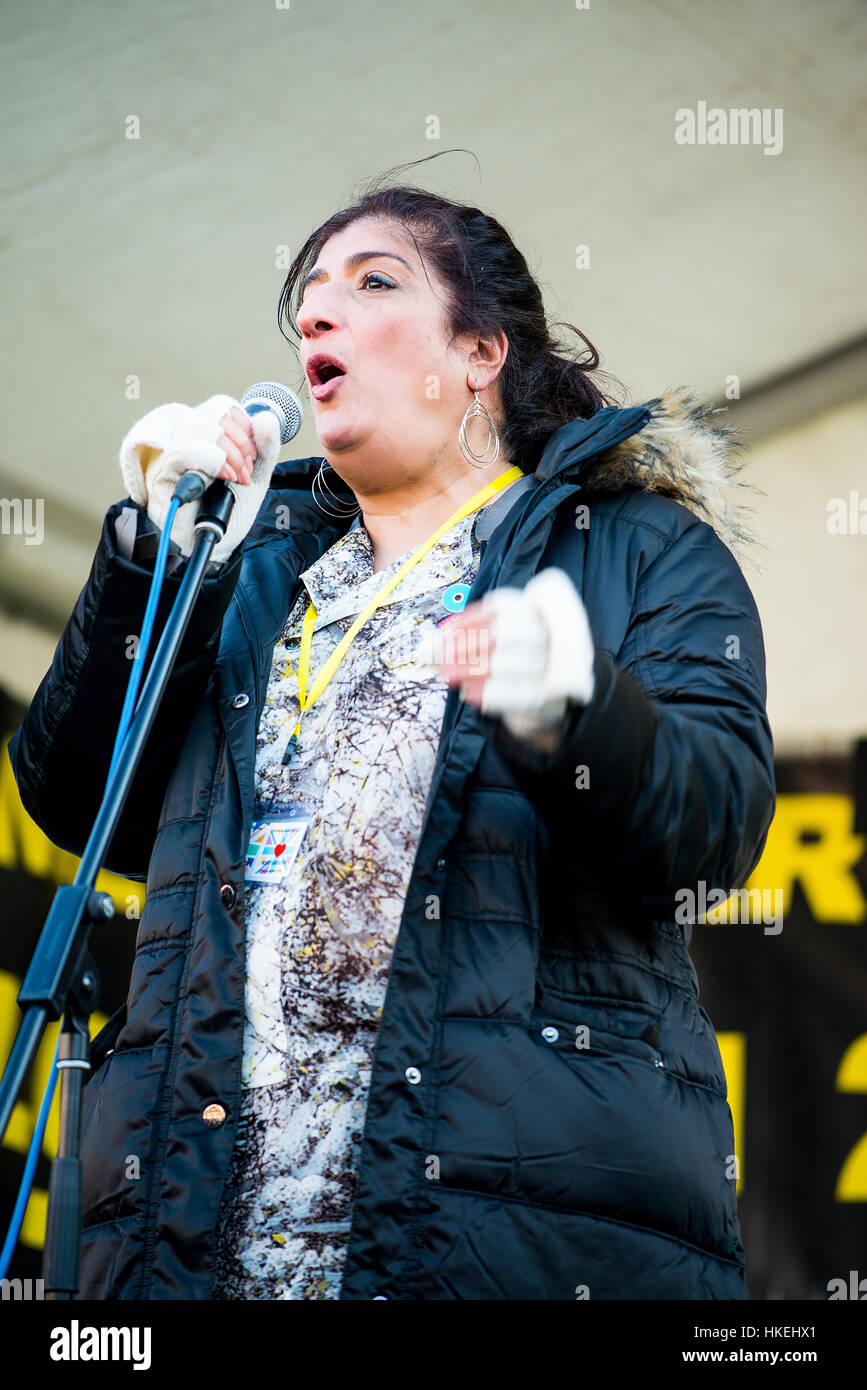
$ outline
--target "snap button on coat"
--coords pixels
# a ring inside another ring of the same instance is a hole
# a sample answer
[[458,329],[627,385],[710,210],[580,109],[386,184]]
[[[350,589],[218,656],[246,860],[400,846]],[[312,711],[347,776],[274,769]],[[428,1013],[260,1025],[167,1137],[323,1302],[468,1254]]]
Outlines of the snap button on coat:
[[226,1110],[220,1103],[211,1103],[202,1111],[202,1118],[205,1124],[210,1128],[220,1128],[226,1120],[227,1114]]
[[421,1080],[421,1071],[417,1068],[412,1066],[407,1068],[406,1067],[405,1075],[407,1080],[413,1085],[418,1084]]
[[231,704],[235,708],[242,708],[249,704],[249,697],[246,693],[242,692],[233,697]]
[[236,899],[236,891],[232,884],[224,883],[220,888],[220,898],[226,908],[230,909],[234,906]]

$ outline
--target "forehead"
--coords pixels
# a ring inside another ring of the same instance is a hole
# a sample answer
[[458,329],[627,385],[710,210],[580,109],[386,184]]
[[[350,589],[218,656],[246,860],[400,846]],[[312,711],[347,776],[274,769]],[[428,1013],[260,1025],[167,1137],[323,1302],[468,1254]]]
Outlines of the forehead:
[[363,217],[356,220],[338,232],[332,234],[320,248],[316,261],[318,265],[340,263],[349,253],[364,249],[375,250],[379,249],[393,251],[404,256],[414,266],[419,266],[419,258],[412,239],[407,231],[395,224],[379,218]]

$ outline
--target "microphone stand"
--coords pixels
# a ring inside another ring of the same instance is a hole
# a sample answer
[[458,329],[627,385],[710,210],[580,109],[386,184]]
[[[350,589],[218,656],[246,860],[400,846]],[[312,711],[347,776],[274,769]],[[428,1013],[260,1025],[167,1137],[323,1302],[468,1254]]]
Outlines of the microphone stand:
[[[46,1299],[73,1300],[79,1287],[82,1204],[81,1160],[79,1154],[83,1072],[90,1070],[88,1017],[98,1003],[98,976],[87,946],[92,924],[115,916],[111,896],[94,891],[94,883],[114,833],[199,594],[212,548],[224,534],[235,498],[224,482],[216,481],[204,491],[196,522],[197,538],[180,587],[158,645],[123,745],[124,757],[119,759],[105,789],[103,799],[73,883],[58,888],[17,999],[24,1015],[0,1084],[0,1139],[5,1133],[9,1119],[48,1022],[63,1016],[57,1066],[61,1073],[60,1136],[57,1157],[51,1162],[43,1272]],[[183,501],[202,494],[201,475],[187,474],[178,486]]]

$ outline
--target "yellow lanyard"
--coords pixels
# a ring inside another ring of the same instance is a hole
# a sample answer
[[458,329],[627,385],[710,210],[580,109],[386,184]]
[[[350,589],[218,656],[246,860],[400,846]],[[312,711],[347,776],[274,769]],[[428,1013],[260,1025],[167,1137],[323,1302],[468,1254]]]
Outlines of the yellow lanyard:
[[[314,602],[310,603],[303,624],[299,657],[298,697],[302,714],[309,709],[328,684],[357,633],[371,614],[379,607],[386,597],[424,556],[442,535],[464,518],[481,507],[500,490],[524,474],[518,466],[514,466],[476,493],[433,533],[383,586],[357,617],[319,671],[308,696],[307,685],[314,624],[317,614]],[[288,762],[302,722],[299,716],[282,759],[284,764]]]

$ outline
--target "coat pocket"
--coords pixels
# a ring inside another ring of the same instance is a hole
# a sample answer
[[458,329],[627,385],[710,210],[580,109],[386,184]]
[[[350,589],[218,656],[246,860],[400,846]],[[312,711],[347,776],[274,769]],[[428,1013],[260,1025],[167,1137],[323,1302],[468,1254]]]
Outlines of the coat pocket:
[[546,994],[537,1003],[530,1018],[530,1028],[550,1046],[561,1052],[583,1054],[628,1057],[658,1068],[664,1067],[660,1044],[660,1027],[663,1017],[662,1013],[651,1006],[609,998],[589,997],[566,1000]]
[[722,1059],[712,1024],[704,1009],[682,991],[673,991],[666,1001],[656,1004],[598,996],[565,999],[542,991],[531,1019],[540,1034],[560,1051],[628,1057],[645,1063],[681,1082],[704,1088],[725,1100],[727,1091]]
[[444,1019],[436,1115],[429,1152],[437,1157],[441,1186],[614,1220],[669,1235],[731,1258],[739,1242],[733,1185],[726,1179],[732,1148],[731,1116],[725,1102],[706,1088],[684,1085],[663,1063],[662,1048],[653,1041],[658,1018],[652,1009],[597,1000],[567,1000],[562,1008],[535,1009],[527,1021]]
[[154,1149],[154,1140],[160,1120],[158,1098],[168,1056],[168,1046],[113,1051],[105,1057],[98,1073],[82,1091],[81,1145],[84,1227],[131,1217],[140,1211],[144,1192],[149,1186]]

